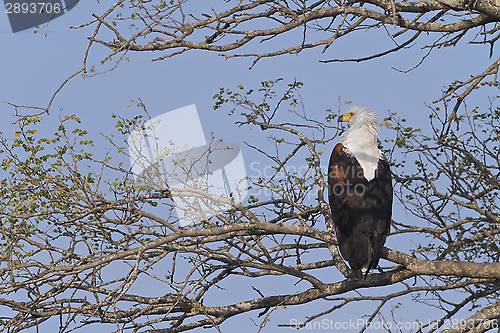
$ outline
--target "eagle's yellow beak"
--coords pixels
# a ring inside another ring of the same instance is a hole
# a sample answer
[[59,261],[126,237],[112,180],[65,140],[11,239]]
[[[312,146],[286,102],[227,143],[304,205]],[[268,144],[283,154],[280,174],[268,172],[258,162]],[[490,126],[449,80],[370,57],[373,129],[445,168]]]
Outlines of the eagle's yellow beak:
[[351,119],[354,114],[353,112],[349,112],[343,115],[338,118],[338,122],[347,122]]

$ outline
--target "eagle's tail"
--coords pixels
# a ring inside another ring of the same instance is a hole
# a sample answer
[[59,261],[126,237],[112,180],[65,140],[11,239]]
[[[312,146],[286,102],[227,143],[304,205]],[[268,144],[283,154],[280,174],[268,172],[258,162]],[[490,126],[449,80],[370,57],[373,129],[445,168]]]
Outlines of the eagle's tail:
[[[365,267],[367,268],[363,270],[365,280],[367,276],[370,271],[376,264],[374,265],[375,260],[374,259],[374,253],[375,241],[374,243],[375,238],[374,236],[370,237],[368,247],[368,262]],[[358,280],[360,280],[359,277]]]

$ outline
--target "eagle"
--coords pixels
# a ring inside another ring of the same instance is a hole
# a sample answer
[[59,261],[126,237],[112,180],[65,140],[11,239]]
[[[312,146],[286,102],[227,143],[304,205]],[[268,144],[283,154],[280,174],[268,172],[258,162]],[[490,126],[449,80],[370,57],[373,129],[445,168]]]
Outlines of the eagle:
[[334,148],[330,158],[328,170],[328,183],[329,201],[336,233],[341,255],[349,264],[359,282],[373,268],[377,268],[383,247],[390,230],[393,196],[393,191],[390,167],[387,159],[377,145],[379,123],[376,113],[367,107],[352,106],[347,111],[338,121],[348,122],[349,128],[342,136],[340,142]]

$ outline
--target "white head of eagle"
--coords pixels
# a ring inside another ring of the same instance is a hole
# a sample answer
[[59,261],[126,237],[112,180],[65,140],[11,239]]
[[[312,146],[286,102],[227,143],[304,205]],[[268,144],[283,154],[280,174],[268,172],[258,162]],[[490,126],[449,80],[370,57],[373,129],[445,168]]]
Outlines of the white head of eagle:
[[328,178],[329,200],[340,252],[352,269],[358,280],[362,279],[363,273],[367,274],[370,269],[377,267],[386,238],[389,233],[391,220],[393,193],[390,168],[387,159],[377,146],[377,140],[379,123],[376,113],[367,107],[352,106],[348,109],[347,113],[340,117],[338,121],[347,121],[350,128],[342,135],[341,142],[336,145],[330,157]]

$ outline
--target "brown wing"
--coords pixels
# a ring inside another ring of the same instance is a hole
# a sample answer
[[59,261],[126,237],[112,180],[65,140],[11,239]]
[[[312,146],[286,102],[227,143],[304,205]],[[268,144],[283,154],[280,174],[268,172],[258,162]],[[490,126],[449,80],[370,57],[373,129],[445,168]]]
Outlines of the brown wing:
[[372,205],[371,211],[367,214],[374,220],[371,221],[373,228],[368,228],[368,230],[373,230],[373,237],[372,242],[373,254],[370,268],[376,268],[378,264],[386,239],[390,232],[391,219],[392,215],[393,191],[390,168],[385,156],[379,160],[378,167],[376,171],[376,177],[368,183],[368,190],[365,196],[365,200],[370,200]]
[[329,199],[333,220],[341,254],[359,279],[361,279],[361,268],[367,265],[371,268],[377,267],[383,246],[390,229],[392,206],[392,185],[389,164],[385,158],[380,160],[375,178],[368,182],[364,176],[361,166],[353,156],[346,153],[343,146],[340,142],[335,147],[330,158],[328,183],[329,187]]

